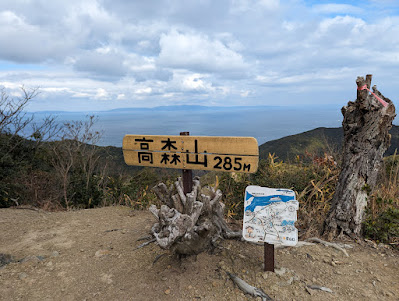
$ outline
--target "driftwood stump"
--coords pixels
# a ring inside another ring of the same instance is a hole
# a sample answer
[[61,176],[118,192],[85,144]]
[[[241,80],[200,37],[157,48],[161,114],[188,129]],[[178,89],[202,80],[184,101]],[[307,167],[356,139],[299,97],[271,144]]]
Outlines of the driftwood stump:
[[160,183],[152,189],[163,204],[159,210],[154,204],[149,209],[159,221],[153,225],[152,232],[156,239],[159,246],[164,249],[169,249],[176,254],[185,255],[191,255],[198,254],[211,248],[219,238],[227,238],[240,237],[242,232],[234,232],[230,230],[224,219],[224,204],[220,202],[223,193],[219,190],[215,191],[211,186],[209,189],[210,195],[201,194],[201,186],[199,178],[194,178],[191,192],[184,194],[182,181],[180,177],[173,185],[168,188],[164,183]]
[[359,236],[367,202],[368,194],[374,189],[381,166],[384,153],[390,145],[391,135],[387,132],[391,129],[393,120],[396,115],[393,103],[379,92],[374,85],[372,89],[376,97],[369,93],[372,75],[367,75],[365,79],[359,76],[356,81],[358,89],[356,102],[348,102],[348,105],[342,108],[344,137],[343,156],[342,168],[329,213],[324,226],[324,232],[330,239],[343,233],[355,238]]

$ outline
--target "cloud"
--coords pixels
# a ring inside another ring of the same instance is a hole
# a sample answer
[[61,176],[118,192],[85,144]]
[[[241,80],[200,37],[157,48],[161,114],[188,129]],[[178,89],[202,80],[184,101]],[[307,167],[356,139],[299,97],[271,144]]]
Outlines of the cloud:
[[158,60],[159,65],[171,68],[178,68],[202,72],[224,72],[244,70],[247,66],[244,62],[242,55],[229,48],[218,40],[212,40],[206,35],[183,33],[174,30],[166,34],[162,34],[160,40],[160,45],[161,49]]
[[78,56],[75,60],[74,67],[77,71],[89,72],[96,75],[106,77],[123,77],[128,71],[128,66],[124,62],[124,55],[116,50],[107,47],[105,48],[99,48],[94,51],[86,51]]
[[102,88],[98,88],[97,91],[96,95],[93,97],[96,99],[107,99],[109,96],[108,92],[104,89]]
[[339,68],[333,69],[320,70],[316,72],[310,72],[288,75],[270,72],[262,75],[257,75],[256,80],[261,83],[272,86],[285,85],[296,85],[301,84],[301,85],[320,82],[330,82],[334,83],[343,79],[345,80],[348,78],[344,74],[349,74],[353,71],[349,68]]
[[0,14],[0,59],[22,63],[33,62],[37,63],[61,57],[70,50],[73,45],[69,42],[65,40],[61,40],[50,31],[39,26],[33,25],[26,22],[23,17],[19,16],[15,13],[10,11],[2,11]]
[[201,74],[190,74],[192,75],[185,76],[182,80],[182,85],[184,89],[194,91],[212,91],[213,89],[212,85],[210,83],[206,83],[203,78],[205,76],[201,76]]
[[361,7],[353,6],[355,5],[345,4],[329,3],[327,4],[322,4],[314,5],[312,9],[315,13],[322,14],[359,14],[365,11]]
[[140,95],[147,94],[151,94],[153,91],[151,87],[142,87],[144,88],[140,88],[136,89],[135,93]]
[[278,0],[260,0],[259,3],[262,6],[268,10],[272,10],[273,11],[279,8],[280,5],[280,1]]

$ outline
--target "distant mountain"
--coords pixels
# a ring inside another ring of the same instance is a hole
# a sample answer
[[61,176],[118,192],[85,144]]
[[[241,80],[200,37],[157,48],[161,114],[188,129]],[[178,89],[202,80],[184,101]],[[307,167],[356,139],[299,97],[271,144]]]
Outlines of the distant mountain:
[[[343,141],[343,131],[342,127],[338,128],[327,128],[321,127],[302,133],[285,137],[275,140],[266,142],[259,147],[260,158],[265,159],[267,158],[269,153],[273,153],[278,156],[278,158],[284,161],[290,160],[294,160],[298,154],[302,158],[307,158],[308,154],[313,155],[322,155],[324,152],[333,153],[341,152]],[[399,126],[393,125],[390,133],[392,136],[391,141],[391,145],[385,154],[386,156],[395,154],[395,150],[399,148]]]
[[188,105],[173,105],[171,106],[161,106],[150,108],[122,108],[114,109],[107,111],[103,111],[103,113],[110,112],[123,112],[146,111],[194,111],[192,112],[199,111],[230,111],[261,108],[263,109],[268,108],[266,109],[283,108],[276,106],[229,106],[225,107],[215,106]]

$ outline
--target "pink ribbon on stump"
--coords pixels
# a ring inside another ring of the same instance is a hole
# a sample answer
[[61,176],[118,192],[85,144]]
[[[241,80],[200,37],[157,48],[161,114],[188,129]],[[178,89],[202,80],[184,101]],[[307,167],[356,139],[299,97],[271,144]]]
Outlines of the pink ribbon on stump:
[[389,104],[375,94],[374,92],[370,91],[371,90],[367,88],[367,84],[365,84],[365,85],[357,89],[360,90],[365,90],[365,89],[369,91],[371,94],[375,96],[376,99],[377,97],[377,101],[378,99],[380,103],[385,107],[389,106],[387,105]]

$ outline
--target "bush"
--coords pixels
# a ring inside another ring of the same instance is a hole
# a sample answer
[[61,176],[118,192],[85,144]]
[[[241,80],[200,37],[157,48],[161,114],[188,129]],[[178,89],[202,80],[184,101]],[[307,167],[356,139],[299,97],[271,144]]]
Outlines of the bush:
[[374,219],[370,214],[364,223],[364,233],[365,237],[369,238],[378,242],[386,243],[391,244],[398,246],[397,244],[399,241],[399,208],[389,208],[381,213]]
[[133,176],[123,177],[125,176],[108,177],[106,182],[104,195],[103,198],[103,205],[124,205],[129,206],[135,209],[147,209],[152,204],[157,204],[158,201],[155,195],[150,189],[161,181],[168,185],[172,184],[172,177],[165,176],[161,176],[157,169],[149,168],[144,168]]
[[246,187],[251,184],[248,174],[239,174],[221,173],[220,177],[220,181],[218,184],[218,177],[216,178],[215,191],[218,187],[223,193],[223,197],[222,200],[225,205],[225,211],[228,218],[242,219],[244,211],[244,196]]

